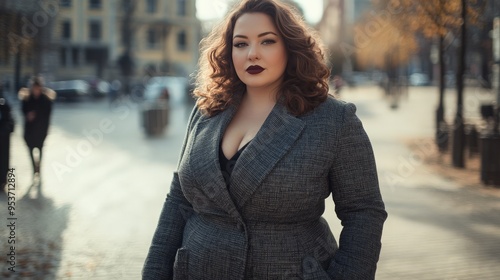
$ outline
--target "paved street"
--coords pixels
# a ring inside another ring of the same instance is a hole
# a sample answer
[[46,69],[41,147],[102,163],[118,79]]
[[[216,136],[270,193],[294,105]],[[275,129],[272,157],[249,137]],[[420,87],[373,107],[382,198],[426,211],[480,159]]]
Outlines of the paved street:
[[[137,105],[128,101],[110,107],[106,100],[97,102],[88,101],[77,103],[56,103],[50,131],[44,150],[41,191],[30,187],[32,180],[28,154],[22,136],[21,118],[17,107],[16,130],[12,137],[11,160],[17,178],[16,201],[16,273],[9,273],[7,260],[9,228],[0,226],[0,278],[51,279],[139,279],[142,266],[176,163],[190,109],[181,107],[173,109],[170,128],[162,138],[147,138],[141,130]],[[343,90],[341,98],[356,103],[361,118],[373,144],[377,161],[381,186],[389,215],[384,231],[383,246],[377,279],[499,279],[500,273],[500,191],[493,190],[488,192],[450,182],[421,163],[421,155],[429,152],[431,143],[423,141],[418,152],[411,152],[404,143],[409,139],[432,138],[437,95],[436,88],[412,88],[407,99],[403,98],[398,110],[391,110],[379,89],[372,87]],[[466,117],[478,119],[477,111],[480,101],[490,98],[487,94],[470,89],[465,102]],[[333,210],[333,204],[330,199],[325,215],[337,237],[340,227]],[[454,114],[454,96],[451,90],[446,97],[448,118]],[[0,219],[7,224],[7,203],[5,197],[0,202]]]
[[[433,143],[421,142],[419,152],[410,152],[403,143],[409,139],[427,137],[432,138],[434,131],[434,120],[437,97],[437,89],[412,88],[407,100],[403,99],[398,110],[390,110],[387,101],[385,106],[380,93],[362,89],[356,89],[346,94],[346,99],[358,105],[360,117],[373,143],[379,171],[379,179],[389,215],[384,231],[382,252],[377,279],[500,279],[500,195],[498,191],[486,192],[476,189],[467,188],[446,180],[419,162],[422,155],[431,152],[428,146]],[[465,106],[464,111],[467,119],[478,118],[478,107],[482,100],[488,100],[489,96],[477,90],[469,89],[464,102]],[[451,117],[455,112],[455,98],[453,90],[449,90],[446,95],[447,115]]]

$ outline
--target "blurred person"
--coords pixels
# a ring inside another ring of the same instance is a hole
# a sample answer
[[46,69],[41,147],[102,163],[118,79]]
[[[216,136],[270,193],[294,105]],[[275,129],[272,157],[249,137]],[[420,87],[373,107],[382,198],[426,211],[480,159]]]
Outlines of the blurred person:
[[5,188],[7,181],[7,175],[9,167],[10,149],[10,135],[14,130],[14,120],[11,113],[11,108],[4,96],[3,88],[0,82],[0,188],[1,194],[5,194]]
[[110,102],[112,102],[116,100],[118,98],[121,87],[121,82],[117,79],[115,79],[111,82],[110,87],[109,95],[110,99]]
[[338,75],[335,75],[333,79],[334,90],[336,95],[340,95],[341,90],[344,84],[343,81],[342,77]]
[[170,94],[168,88],[164,87],[166,88],[161,89],[161,92],[159,96],[159,100],[167,102],[170,100]]
[[[379,189],[374,157],[369,139],[355,113],[356,106],[338,100],[328,94],[329,73],[318,37],[295,12],[283,3],[272,0],[245,0],[233,9],[222,24],[204,39],[195,94],[197,101],[190,118],[180,157],[142,272],[144,279],[374,279],[381,246],[382,227],[387,215]],[[336,212],[343,226],[338,245],[324,217],[325,200],[332,193]]]
[[[30,157],[32,162],[34,176],[40,175],[40,169],[43,152],[43,145],[47,135],[51,116],[53,101],[57,94],[51,89],[44,86],[42,77],[32,77],[29,88],[21,88],[19,92],[18,91],[19,98],[22,102],[22,111],[24,118],[24,138],[29,150]],[[35,156],[35,148],[37,151],[37,156]]]

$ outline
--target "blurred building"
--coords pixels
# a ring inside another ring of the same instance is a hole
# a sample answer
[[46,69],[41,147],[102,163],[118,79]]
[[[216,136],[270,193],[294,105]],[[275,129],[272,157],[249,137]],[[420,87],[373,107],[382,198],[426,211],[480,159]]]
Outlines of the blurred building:
[[345,2],[345,16],[347,25],[352,25],[367,13],[371,11],[374,11],[372,3],[372,0],[348,0],[343,2]]
[[[90,75],[101,77],[116,75],[116,61],[124,50],[122,23],[126,20],[125,10],[132,0],[61,0],[59,16],[57,17],[55,37],[59,47],[59,69],[57,75],[60,79]],[[142,76],[147,74],[182,75],[187,75],[193,71],[197,62],[198,45],[200,34],[200,25],[196,17],[195,0],[135,0],[135,7],[131,19],[132,56],[134,60],[135,76]]]
[[322,40],[329,50],[329,58],[331,66],[332,75],[342,75],[348,78],[355,67],[356,68],[355,58],[353,53],[354,47],[353,29],[356,22],[363,16],[373,9],[371,0],[323,0],[324,5],[323,14],[321,20],[315,25],[320,35]]
[[[187,76],[195,70],[198,57],[198,45],[201,34],[201,26],[196,16],[195,0],[57,0],[49,1],[27,0],[1,0],[0,5],[0,12],[19,14],[17,23],[13,20],[0,19],[0,25],[5,25],[2,20],[6,20],[10,27],[0,39],[0,43],[6,46],[3,51],[4,55],[0,57],[0,80],[13,80],[16,62],[11,53],[6,50],[17,46],[10,46],[9,35],[16,34],[23,42],[30,37],[27,33],[33,27],[40,31],[45,30],[47,41],[42,49],[39,44],[27,43],[30,49],[25,48],[20,59],[22,77],[39,73],[45,74],[49,80],[60,80],[89,78],[94,77],[106,79],[116,78],[121,74],[117,62],[124,51],[124,31],[132,39],[131,50],[134,67],[134,77],[139,79],[145,75],[174,75]],[[126,7],[132,3],[136,4],[131,14],[126,14]],[[35,67],[36,61],[33,57],[43,57],[40,67]],[[129,30],[123,30],[124,21],[129,21]],[[45,19],[50,19],[50,23],[40,22]],[[41,7],[47,3],[48,7]]]
[[27,0],[4,0],[0,2],[0,82],[7,86],[8,91],[13,91],[21,86],[25,86],[30,75],[37,73],[49,72],[52,66],[53,56],[54,52],[51,44],[52,30],[55,16],[57,12],[56,6],[52,5],[47,1]]
[[352,28],[356,22],[358,20],[364,15],[372,9],[372,5],[371,0],[323,0],[324,9],[323,10],[323,16],[316,26],[322,38],[323,42],[327,45],[332,45],[350,39],[346,34],[347,30]]

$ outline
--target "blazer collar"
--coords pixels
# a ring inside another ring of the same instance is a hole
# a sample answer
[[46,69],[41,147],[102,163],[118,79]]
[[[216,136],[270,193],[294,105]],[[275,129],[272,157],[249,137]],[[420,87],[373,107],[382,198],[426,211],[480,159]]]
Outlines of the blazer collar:
[[208,197],[233,216],[239,216],[238,211],[259,187],[280,159],[286,154],[303,131],[305,124],[302,120],[290,114],[286,108],[281,102],[277,102],[256,135],[239,157],[234,167],[230,180],[230,187],[231,195],[229,195],[219,164],[219,148],[224,132],[237,111],[241,97],[236,102],[215,116],[201,120],[197,125],[196,143],[193,147],[191,159],[195,159],[191,163],[194,175],[202,188],[208,186],[209,190],[204,190]]

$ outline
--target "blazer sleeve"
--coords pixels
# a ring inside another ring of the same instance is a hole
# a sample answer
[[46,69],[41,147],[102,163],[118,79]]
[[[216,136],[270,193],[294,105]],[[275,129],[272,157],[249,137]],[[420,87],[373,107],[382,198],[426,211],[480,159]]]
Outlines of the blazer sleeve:
[[[172,279],[173,275],[173,266],[176,253],[182,243],[184,227],[186,222],[184,217],[185,209],[192,207],[186,199],[182,191],[177,172],[174,172],[169,192],[164,203],[156,230],[154,234],[142,272],[142,279]],[[193,126],[194,120],[198,114],[198,110],[195,106],[189,118],[187,130],[182,147],[179,161],[180,163],[184,152],[189,134]]]
[[338,135],[334,154],[335,158],[329,173],[329,182],[335,204],[335,211],[343,227],[339,240],[339,248],[331,262],[327,271],[331,279],[374,279],[377,264],[381,248],[382,228],[387,216],[379,188],[375,160],[370,141],[363,127],[361,122],[355,114],[356,108],[354,104],[349,103],[344,106],[343,123]]

